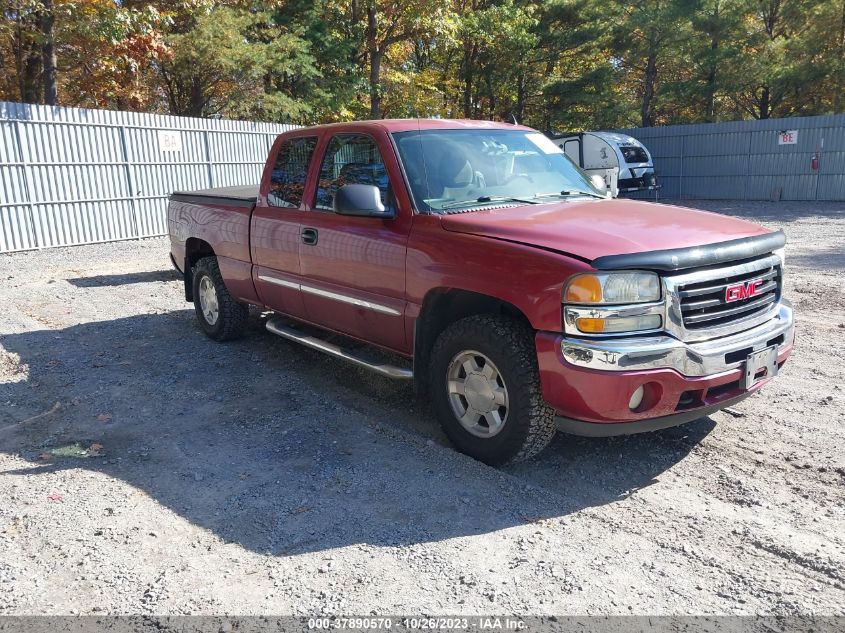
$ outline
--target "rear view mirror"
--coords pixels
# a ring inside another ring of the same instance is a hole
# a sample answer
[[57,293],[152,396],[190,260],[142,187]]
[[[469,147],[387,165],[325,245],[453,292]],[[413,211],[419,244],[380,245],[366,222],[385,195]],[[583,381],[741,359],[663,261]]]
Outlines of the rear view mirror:
[[339,188],[334,197],[334,210],[336,214],[349,216],[391,218],[395,215],[392,211],[386,210],[381,200],[381,192],[377,186],[362,184],[348,184]]

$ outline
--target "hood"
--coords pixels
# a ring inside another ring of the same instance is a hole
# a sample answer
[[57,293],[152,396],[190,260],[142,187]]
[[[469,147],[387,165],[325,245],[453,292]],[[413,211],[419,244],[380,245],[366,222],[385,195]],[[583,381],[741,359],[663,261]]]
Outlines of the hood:
[[458,214],[441,216],[442,225],[446,230],[518,242],[566,253],[588,261],[607,255],[628,254],[706,245],[770,233],[766,228],[756,224],[724,215],[668,205],[632,200],[615,199],[559,203],[481,210]]

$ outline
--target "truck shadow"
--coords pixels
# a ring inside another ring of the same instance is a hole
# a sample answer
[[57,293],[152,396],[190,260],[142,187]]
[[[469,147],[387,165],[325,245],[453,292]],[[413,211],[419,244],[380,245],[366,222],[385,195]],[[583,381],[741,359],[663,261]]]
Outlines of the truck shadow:
[[68,283],[80,288],[84,288],[108,286],[115,286],[140,283],[159,282],[171,281],[179,278],[179,273],[172,269],[167,270],[159,270],[118,274],[113,274],[90,276],[67,279]]
[[286,555],[363,543],[379,546],[419,543],[489,532],[612,502],[653,483],[661,473],[686,456],[715,425],[708,418],[674,430],[624,438],[585,439],[562,436],[537,460],[498,471],[451,452],[430,413],[415,400],[410,385],[385,381],[266,333],[255,318],[245,339],[221,346],[199,334],[190,309],[79,325],[63,329],[0,335],[0,451],[27,460],[26,466],[0,472],[0,477],[29,478],[64,469],[88,469],[128,483],[193,524],[252,551]]

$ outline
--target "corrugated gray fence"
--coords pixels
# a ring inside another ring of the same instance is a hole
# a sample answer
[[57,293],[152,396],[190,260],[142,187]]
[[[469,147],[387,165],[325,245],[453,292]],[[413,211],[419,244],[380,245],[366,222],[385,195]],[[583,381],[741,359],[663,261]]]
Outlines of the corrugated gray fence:
[[0,252],[101,242],[161,235],[166,234],[166,200],[171,191],[256,183],[274,137],[293,126],[276,124],[175,117],[138,113],[53,107],[0,102]]
[[772,200],[845,200],[845,115],[839,115],[643,128],[619,130],[640,140],[651,151],[659,181],[663,185],[658,195],[663,198]]

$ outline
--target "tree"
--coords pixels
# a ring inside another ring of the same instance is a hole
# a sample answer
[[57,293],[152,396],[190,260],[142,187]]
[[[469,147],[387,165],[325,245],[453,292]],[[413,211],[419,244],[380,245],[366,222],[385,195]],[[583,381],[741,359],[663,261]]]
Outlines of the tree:
[[359,17],[358,3],[353,1],[351,15],[353,21],[363,18],[365,22],[362,57],[367,60],[370,104],[369,118],[376,119],[383,117],[381,103],[383,95],[381,74],[383,61],[392,48],[401,43],[411,43],[414,39],[435,37],[450,25],[448,0],[420,0],[410,3],[399,0],[366,0],[363,16]]
[[487,0],[108,0],[4,0],[0,21],[0,98],[13,101],[158,112],[192,116],[221,116],[308,123],[385,116],[444,116],[509,120],[513,117],[542,129],[584,129],[830,113],[845,110],[845,0]]
[[26,103],[40,103],[44,88],[41,83],[42,69],[42,55],[39,30],[38,11],[40,3],[35,0],[9,0],[5,4],[0,32],[3,48],[3,68],[14,69],[14,74],[4,72],[4,93],[19,101]]
[[42,0],[38,12],[41,39],[42,61],[42,70],[44,97],[45,105],[56,105],[58,100],[57,75],[57,61],[55,47],[54,26],[55,22],[54,5],[53,0]]
[[787,116],[796,112],[796,104],[805,100],[796,94],[803,89],[813,93],[812,84],[824,75],[824,68],[813,63],[804,36],[811,22],[815,0],[745,0],[741,6],[744,10],[743,23],[745,34],[738,47],[739,54],[735,57],[729,90],[737,115],[765,119],[775,116]]
[[639,98],[640,126],[647,127],[655,125],[659,119],[658,91],[662,75],[668,74],[668,68],[677,58],[676,54],[689,20],[688,4],[683,0],[644,0],[634,3],[619,0],[614,6],[613,48],[620,66],[637,85],[636,92]]
[[171,52],[169,57],[158,60],[157,65],[171,114],[187,116],[204,116],[221,115],[272,120],[298,120],[310,113],[311,107],[303,100],[291,95],[285,80],[290,77],[311,78],[318,74],[307,42],[295,31],[277,21],[272,13],[233,6],[215,7],[197,18],[194,25],[186,32],[170,35],[166,40]]
[[737,3],[726,0],[701,0],[692,15],[692,36],[688,39],[685,48],[686,58],[693,70],[693,89],[687,93],[690,98],[699,98],[702,103],[701,118],[705,121],[716,121],[718,117],[718,98],[724,87],[723,75],[739,52],[737,42],[741,41],[741,32],[742,14]]
[[539,100],[528,118],[530,124],[545,130],[572,130],[623,125],[629,122],[630,100],[617,90],[623,77],[618,60],[614,59],[611,47],[612,30],[604,18],[607,6],[594,0],[554,0],[543,5],[537,29],[539,44],[535,58],[534,80],[538,86]]
[[61,7],[56,36],[63,54],[60,60],[60,81],[67,105],[134,110],[156,109],[160,100],[156,90],[153,62],[169,56],[170,52],[164,41],[164,31],[171,26],[170,20],[150,4],[136,6],[124,1],[119,5],[110,0],[77,0]]

